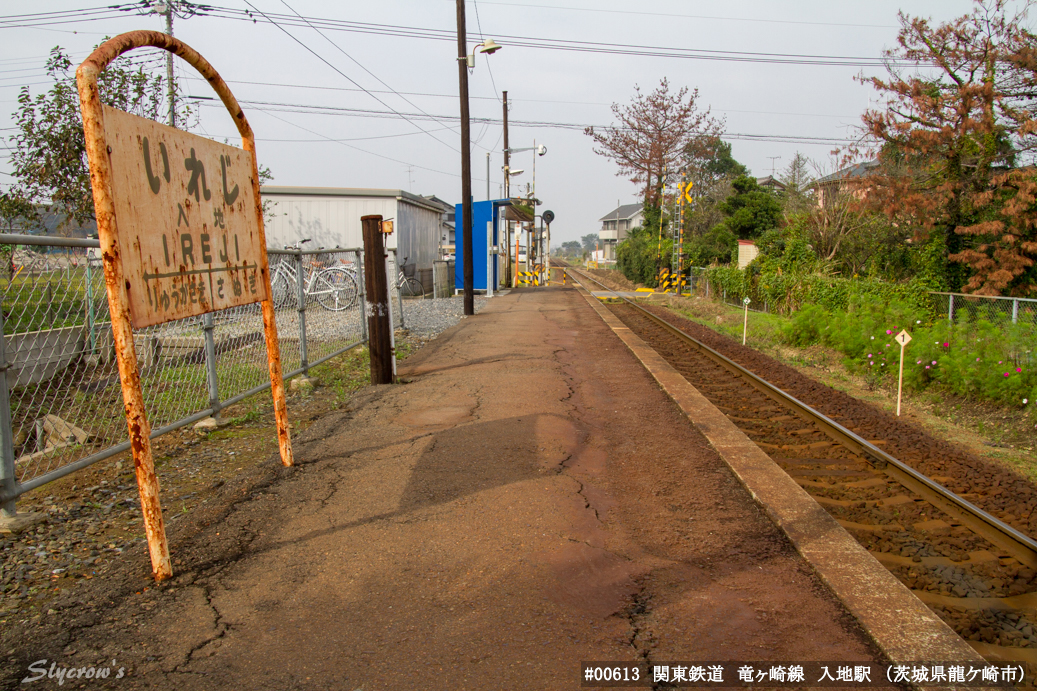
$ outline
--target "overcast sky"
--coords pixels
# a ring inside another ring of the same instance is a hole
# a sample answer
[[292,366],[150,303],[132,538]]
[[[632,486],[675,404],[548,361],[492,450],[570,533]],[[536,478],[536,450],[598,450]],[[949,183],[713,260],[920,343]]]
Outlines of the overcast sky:
[[[765,62],[776,54],[874,60],[895,43],[898,10],[943,21],[969,12],[969,0],[836,2],[826,0],[705,2],[697,0],[659,0],[650,4],[616,0],[467,0],[468,44],[492,37],[505,48],[490,57],[479,55],[470,77],[471,117],[492,119],[472,123],[473,194],[478,201],[486,198],[486,153],[491,150],[490,187],[494,199],[500,194],[502,155],[500,90],[509,91],[511,147],[548,146],[536,167],[536,194],[557,216],[551,232],[556,243],[599,230],[598,219],[620,203],[636,202],[638,189],[617,174],[613,163],[593,153],[591,140],[576,126],[612,124],[611,103],[628,103],[636,85],[650,92],[664,76],[674,88],[699,89],[699,104],[725,119],[735,157],[760,177],[787,165],[797,150],[824,166],[837,141],[851,136],[874,92],[853,78],[882,71],[876,67]],[[455,0],[381,0],[363,3],[292,0],[217,0],[215,6],[236,11],[254,8],[257,22],[208,15],[175,20],[174,34],[205,55],[229,83],[255,130],[260,163],[271,167],[277,185],[400,188],[457,202],[460,198],[459,114]],[[103,37],[141,28],[163,30],[163,18],[132,13],[83,13],[79,20],[0,29],[0,134],[11,135],[19,88],[27,84],[34,95],[48,88],[43,66],[50,48],[62,45],[78,64]],[[198,133],[236,143],[236,130],[219,102],[203,101]],[[94,0],[3,2],[4,16],[105,7]],[[212,96],[210,88],[181,61],[176,70],[190,96]],[[513,193],[532,180],[533,153],[519,153],[511,164],[526,171],[513,180]],[[546,39],[586,42],[588,50],[560,50],[514,44]],[[652,56],[597,51],[632,45],[654,48]],[[332,24],[291,25],[283,17],[294,13]],[[711,51],[714,59],[675,57],[673,49]],[[0,161],[0,186],[12,183],[6,151]],[[320,107],[344,110],[312,112]]]

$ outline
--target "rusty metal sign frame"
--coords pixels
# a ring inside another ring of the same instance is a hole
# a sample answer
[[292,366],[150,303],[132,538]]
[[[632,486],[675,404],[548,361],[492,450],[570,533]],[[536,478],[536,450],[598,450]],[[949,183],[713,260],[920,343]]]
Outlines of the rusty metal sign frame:
[[88,160],[117,360],[131,445],[154,578],[160,581],[172,576],[172,572],[150,439],[151,428],[146,413],[133,338],[126,279],[124,275],[115,206],[111,191],[110,151],[105,136],[103,108],[97,81],[99,76],[117,57],[135,48],[154,47],[174,53],[195,68],[210,84],[229,112],[242,138],[242,148],[250,155],[252,168],[251,178],[262,249],[260,267],[261,278],[266,287],[267,297],[261,304],[280,454],[284,466],[293,466],[293,460],[273,302],[271,296],[254,135],[244,113],[227,85],[210,63],[190,46],[167,34],[151,31],[133,31],[116,36],[99,46],[76,70]]

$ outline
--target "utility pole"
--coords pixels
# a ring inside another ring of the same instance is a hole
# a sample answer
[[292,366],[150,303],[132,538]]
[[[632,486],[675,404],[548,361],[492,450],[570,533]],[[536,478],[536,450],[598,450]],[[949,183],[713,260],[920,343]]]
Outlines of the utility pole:
[[507,97],[508,93],[505,89],[503,92],[503,136],[504,158],[504,197],[510,199],[510,157],[508,131],[508,102]]
[[465,14],[465,0],[456,0],[459,83],[461,118],[462,198],[463,281],[464,315],[469,316],[474,315],[474,275],[472,237],[472,205],[470,143],[470,121],[468,83],[467,46]]
[[487,152],[486,157],[486,198],[488,202],[491,199],[490,192],[490,152]]
[[[166,65],[169,109],[168,114],[169,127],[176,127],[175,102],[175,88],[173,59],[174,57],[172,52],[166,51]],[[166,35],[173,37],[173,0],[166,0],[165,8],[166,28]]]

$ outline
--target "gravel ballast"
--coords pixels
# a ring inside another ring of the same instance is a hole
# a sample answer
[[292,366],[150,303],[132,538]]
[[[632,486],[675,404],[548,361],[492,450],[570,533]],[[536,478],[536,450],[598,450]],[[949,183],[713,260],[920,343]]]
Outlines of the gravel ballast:
[[[448,298],[404,299],[403,304],[404,328],[413,335],[425,339],[432,339],[440,333],[458,323],[463,317],[464,304],[462,295]],[[475,301],[475,310],[477,314],[486,303],[488,298],[476,296]]]

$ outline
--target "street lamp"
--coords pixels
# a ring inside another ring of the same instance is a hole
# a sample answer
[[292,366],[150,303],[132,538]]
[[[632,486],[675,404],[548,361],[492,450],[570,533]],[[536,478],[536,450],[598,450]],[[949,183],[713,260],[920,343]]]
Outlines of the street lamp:
[[470,143],[470,123],[468,81],[468,69],[474,68],[476,51],[490,55],[502,47],[491,39],[474,46],[471,55],[467,50],[465,11],[465,0],[456,0],[457,34],[461,129],[462,185],[462,239],[464,247],[463,256],[464,315],[474,315],[474,275],[472,245],[472,205]]
[[[510,177],[516,175],[520,174],[523,170],[510,170],[509,166],[507,162],[510,158],[510,154],[531,151],[535,151],[538,156],[546,155],[547,149],[544,145],[537,146],[534,141],[534,147],[516,148],[505,148],[504,152],[506,164],[503,169],[505,178],[505,196],[510,198]],[[535,192],[535,163],[536,159],[534,157],[533,170],[533,176],[534,194]]]

